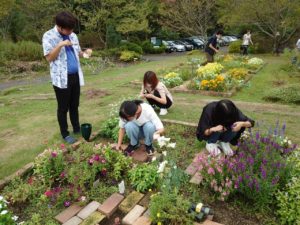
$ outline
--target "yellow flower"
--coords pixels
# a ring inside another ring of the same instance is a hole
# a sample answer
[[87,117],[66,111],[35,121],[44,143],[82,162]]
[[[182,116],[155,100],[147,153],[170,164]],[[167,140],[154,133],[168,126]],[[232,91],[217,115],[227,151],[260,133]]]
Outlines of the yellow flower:
[[157,217],[159,218],[160,217],[160,213],[157,213]]
[[174,78],[179,76],[179,74],[174,72],[171,72],[167,74],[163,77],[166,79]]
[[158,222],[157,225],[162,225],[162,223],[160,222]]

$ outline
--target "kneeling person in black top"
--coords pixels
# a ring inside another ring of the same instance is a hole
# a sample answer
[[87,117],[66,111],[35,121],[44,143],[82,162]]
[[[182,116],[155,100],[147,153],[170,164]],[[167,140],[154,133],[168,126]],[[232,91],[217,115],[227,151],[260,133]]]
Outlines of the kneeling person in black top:
[[202,114],[200,118],[196,134],[199,141],[205,140],[207,142],[206,147],[210,154],[215,155],[220,155],[220,149],[223,150],[226,155],[233,155],[233,152],[229,144],[230,143],[233,145],[237,145],[238,140],[243,132],[244,132],[245,128],[249,128],[254,126],[254,121],[250,119],[246,116],[236,107],[232,101],[224,99],[217,102],[212,102],[205,106],[203,110]]

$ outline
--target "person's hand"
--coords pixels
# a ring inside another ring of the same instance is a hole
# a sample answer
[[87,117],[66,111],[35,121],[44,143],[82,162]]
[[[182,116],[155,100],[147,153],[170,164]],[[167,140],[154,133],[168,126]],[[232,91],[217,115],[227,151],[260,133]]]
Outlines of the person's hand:
[[220,51],[217,49],[215,49],[215,52],[218,53]]
[[145,98],[145,94],[140,94],[140,96],[143,100]]
[[147,94],[143,95],[147,98],[153,99],[152,98],[155,96],[153,94]]
[[61,41],[60,44],[62,47],[67,46],[71,46],[72,44],[73,43],[69,40],[63,40],[65,41]]
[[116,150],[121,150],[121,145],[117,144],[115,147]]
[[210,131],[213,132],[221,132],[226,131],[226,128],[224,126],[220,125],[210,128]]
[[241,122],[236,122],[231,126],[233,127],[231,127],[233,132],[237,132],[240,131],[243,126],[244,122],[239,121]]

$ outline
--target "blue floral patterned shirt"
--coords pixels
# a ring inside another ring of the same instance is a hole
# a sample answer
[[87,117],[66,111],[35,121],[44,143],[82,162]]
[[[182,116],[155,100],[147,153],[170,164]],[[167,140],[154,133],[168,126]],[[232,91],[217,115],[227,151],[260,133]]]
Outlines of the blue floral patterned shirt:
[[[55,86],[62,89],[67,88],[68,79],[68,75],[67,56],[65,47],[63,47],[60,52],[58,56],[54,61],[50,62],[50,72],[52,83]],[[48,55],[63,39],[62,35],[58,32],[56,25],[54,28],[48,31],[43,35],[43,39],[42,40],[44,56]],[[72,46],[75,52],[78,64],[78,70],[80,85],[83,86],[84,84],[83,73],[80,66],[79,59],[79,54],[81,50],[77,36],[74,32],[69,37],[73,45]]]

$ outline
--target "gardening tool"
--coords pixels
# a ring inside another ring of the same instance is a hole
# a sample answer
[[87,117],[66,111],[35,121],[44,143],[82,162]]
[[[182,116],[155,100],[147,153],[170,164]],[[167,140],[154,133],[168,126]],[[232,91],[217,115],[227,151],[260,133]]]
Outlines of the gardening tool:
[[81,133],[83,138],[87,141],[89,141],[89,140],[91,133],[92,129],[92,125],[88,123],[83,123],[85,124],[81,124]]

